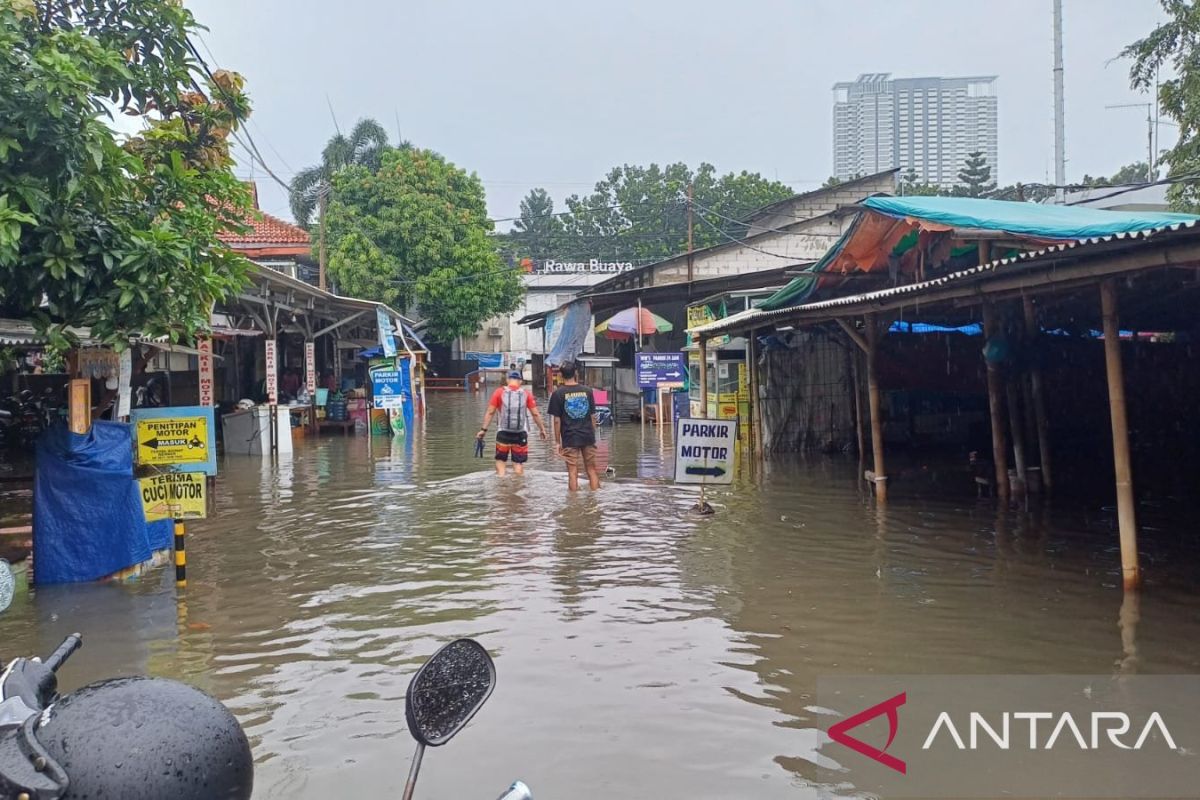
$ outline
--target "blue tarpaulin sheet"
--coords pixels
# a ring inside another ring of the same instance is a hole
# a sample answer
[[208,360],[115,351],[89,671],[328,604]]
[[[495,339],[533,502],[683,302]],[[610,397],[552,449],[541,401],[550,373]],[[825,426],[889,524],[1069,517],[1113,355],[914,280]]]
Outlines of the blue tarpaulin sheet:
[[96,580],[149,559],[153,551],[171,545],[172,522],[146,524],[137,485],[133,478],[131,426],[98,420],[87,435],[73,434],[65,426],[49,429],[38,441],[33,504],[33,562],[35,583],[46,584]]
[[982,334],[982,326],[977,323],[956,327],[938,325],[929,323],[897,321],[890,326],[889,333],[896,333],[928,334],[933,333],[959,333],[972,336]]
[[879,213],[898,218],[916,218],[953,227],[1012,233],[1042,238],[1075,240],[1148,230],[1196,220],[1194,215],[1156,212],[1112,211],[1092,208],[983,199],[929,196],[907,196],[903,197],[872,197],[863,201],[862,205]]
[[[582,352],[593,324],[591,304],[588,300],[571,302],[566,309],[554,312],[551,316],[558,333],[546,358],[547,363],[554,367],[573,362]],[[551,318],[547,319],[547,331],[551,329]]]
[[466,360],[473,360],[479,363],[481,369],[495,369],[503,367],[503,353],[490,353],[469,351],[464,354]]

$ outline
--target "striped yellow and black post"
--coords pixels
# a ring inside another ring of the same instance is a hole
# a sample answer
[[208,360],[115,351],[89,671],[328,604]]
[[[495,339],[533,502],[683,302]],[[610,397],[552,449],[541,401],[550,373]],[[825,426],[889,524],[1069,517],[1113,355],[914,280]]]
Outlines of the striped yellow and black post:
[[183,521],[177,519],[174,523],[174,546],[176,581],[176,585],[180,587],[186,586],[186,559],[185,536],[185,526]]

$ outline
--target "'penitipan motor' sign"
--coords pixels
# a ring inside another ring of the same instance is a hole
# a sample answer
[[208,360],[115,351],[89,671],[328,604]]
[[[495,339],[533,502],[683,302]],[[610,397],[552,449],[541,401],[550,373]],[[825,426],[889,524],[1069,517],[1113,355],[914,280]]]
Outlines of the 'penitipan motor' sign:
[[737,421],[690,418],[677,419],[675,442],[675,483],[711,485],[732,483],[736,456]]
[[134,409],[132,413],[137,461],[140,465],[166,467],[178,472],[202,472],[208,475],[216,475],[216,460],[214,412],[212,407],[179,407]]

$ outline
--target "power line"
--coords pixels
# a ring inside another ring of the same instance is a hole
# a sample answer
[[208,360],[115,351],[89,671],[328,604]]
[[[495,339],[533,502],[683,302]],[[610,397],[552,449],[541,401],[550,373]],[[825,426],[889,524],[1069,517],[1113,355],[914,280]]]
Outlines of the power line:
[[[794,263],[798,263],[804,260],[798,257],[771,252],[757,247],[742,239],[740,239],[729,234],[710,221],[703,213],[696,215],[706,224],[715,230],[718,234],[732,242],[768,256],[788,260]],[[704,211],[703,207],[696,205],[697,210]]]

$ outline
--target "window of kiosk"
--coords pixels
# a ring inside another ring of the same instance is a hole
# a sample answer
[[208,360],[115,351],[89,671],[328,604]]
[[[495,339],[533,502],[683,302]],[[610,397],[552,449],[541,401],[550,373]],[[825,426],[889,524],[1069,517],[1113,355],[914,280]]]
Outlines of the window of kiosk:
[[730,394],[737,395],[739,385],[738,360],[727,360],[723,359],[718,362],[715,377],[715,384],[712,378],[714,373],[710,372],[710,392],[715,392],[717,397]]

